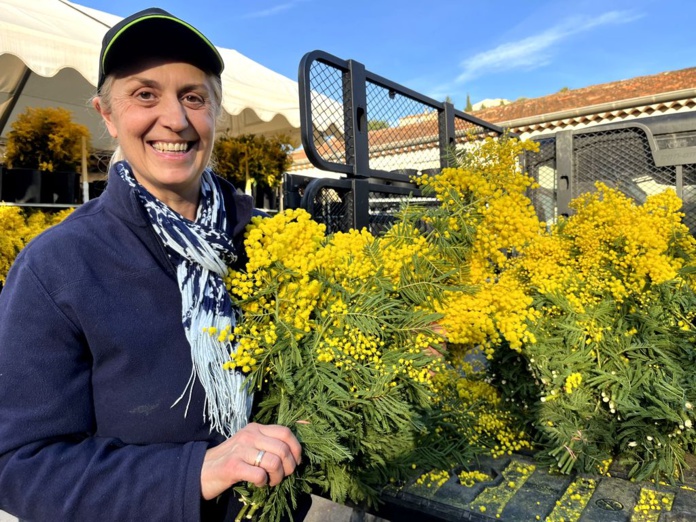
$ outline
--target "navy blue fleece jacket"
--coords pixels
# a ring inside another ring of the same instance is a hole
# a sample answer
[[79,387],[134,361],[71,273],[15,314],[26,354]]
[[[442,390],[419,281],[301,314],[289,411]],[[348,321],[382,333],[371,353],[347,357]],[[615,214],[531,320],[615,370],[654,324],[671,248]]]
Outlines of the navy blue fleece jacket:
[[[0,508],[28,521],[187,521],[224,519],[239,508],[239,501],[227,495],[215,502],[201,502],[200,471],[206,449],[222,440],[203,419],[205,395],[199,383],[195,385],[186,417],[187,398],[172,406],[185,389],[191,373],[190,349],[181,322],[181,299],[173,266],[149,224],[135,193],[113,172],[104,195],[78,208],[67,220],[36,238],[19,255],[0,294]],[[231,186],[222,180],[230,232],[241,248],[242,233],[253,212],[250,198],[236,194]]]

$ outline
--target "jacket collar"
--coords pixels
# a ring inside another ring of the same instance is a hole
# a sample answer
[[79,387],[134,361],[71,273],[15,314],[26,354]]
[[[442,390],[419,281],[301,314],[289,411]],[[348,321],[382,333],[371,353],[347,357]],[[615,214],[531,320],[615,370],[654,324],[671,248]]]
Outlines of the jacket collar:
[[[149,220],[144,209],[140,203],[137,192],[122,179],[112,166],[108,175],[107,188],[100,197],[105,208],[127,222],[139,227],[149,227]],[[234,237],[242,233],[252,217],[253,209],[252,200],[250,196],[238,193],[234,187],[224,179],[218,178],[222,192],[227,214],[227,233]]]

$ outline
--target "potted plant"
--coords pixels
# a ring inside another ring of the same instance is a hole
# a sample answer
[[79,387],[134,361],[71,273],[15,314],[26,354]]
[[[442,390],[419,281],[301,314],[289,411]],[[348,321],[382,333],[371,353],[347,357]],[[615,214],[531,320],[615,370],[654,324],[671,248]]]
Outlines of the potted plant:
[[246,193],[255,196],[255,206],[263,208],[275,208],[276,189],[281,185],[283,173],[291,166],[290,152],[294,149],[294,145],[289,137],[281,135],[270,137],[250,134],[235,136],[225,134],[216,140],[214,148],[214,154],[217,173],[231,182],[238,188],[243,188]]
[[90,131],[83,125],[73,122],[70,111],[63,108],[53,107],[33,108],[29,107],[12,124],[12,131],[8,132],[5,154],[6,170],[3,174],[1,198],[6,201],[25,203],[76,203],[79,187],[79,175],[77,171],[82,159],[83,141],[89,147]]

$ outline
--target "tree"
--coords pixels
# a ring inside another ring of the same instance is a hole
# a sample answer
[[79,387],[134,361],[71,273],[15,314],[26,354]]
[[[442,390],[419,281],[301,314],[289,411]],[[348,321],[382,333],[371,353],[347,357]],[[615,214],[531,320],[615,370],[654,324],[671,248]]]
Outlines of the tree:
[[390,127],[389,123],[387,121],[383,120],[368,120],[368,131],[375,131],[385,129]]
[[471,112],[473,111],[473,107],[471,101],[470,96],[467,92],[466,101],[466,105],[464,111],[467,112]]
[[274,188],[282,182],[282,174],[293,164],[289,154],[296,147],[289,136],[281,135],[268,138],[262,135],[249,134],[237,136],[226,134],[216,140],[214,147],[214,155],[217,174],[227,179],[237,186],[246,190],[255,183],[262,187]]

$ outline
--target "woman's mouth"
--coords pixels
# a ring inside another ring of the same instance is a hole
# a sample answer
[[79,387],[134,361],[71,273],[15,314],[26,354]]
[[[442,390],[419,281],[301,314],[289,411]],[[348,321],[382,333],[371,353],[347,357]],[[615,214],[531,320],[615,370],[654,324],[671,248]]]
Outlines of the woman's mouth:
[[185,153],[189,151],[193,146],[194,142],[162,142],[159,141],[155,142],[150,142],[150,145],[157,151],[163,153]]

